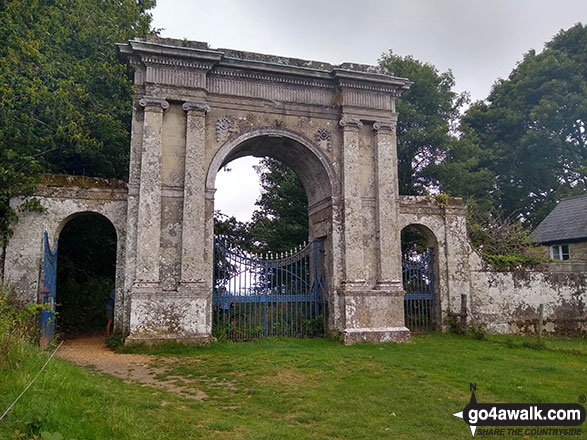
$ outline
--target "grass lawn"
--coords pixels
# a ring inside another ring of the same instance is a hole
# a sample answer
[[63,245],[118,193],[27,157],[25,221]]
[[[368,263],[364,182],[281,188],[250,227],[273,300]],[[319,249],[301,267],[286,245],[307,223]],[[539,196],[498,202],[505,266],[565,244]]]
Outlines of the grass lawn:
[[[577,402],[579,395],[587,395],[587,339],[545,339],[546,348],[532,348],[532,339],[509,336],[490,336],[486,342],[449,334],[414,335],[412,344],[357,345],[348,347],[326,339],[301,339],[263,340],[245,343],[215,343],[205,347],[165,346],[147,352],[167,359],[168,375],[198,381],[198,387],[210,396],[202,402],[149,387],[126,383],[109,376],[93,373],[55,359],[0,425],[0,439],[31,438],[30,434],[16,437],[14,432],[59,432],[67,439],[296,439],[471,439],[467,424],[451,415],[464,409],[470,397],[469,382],[477,383],[477,401],[517,403]],[[0,372],[0,413],[10,404],[46,359],[46,355],[27,349],[19,365]],[[583,438],[587,438],[587,426],[583,425]]]

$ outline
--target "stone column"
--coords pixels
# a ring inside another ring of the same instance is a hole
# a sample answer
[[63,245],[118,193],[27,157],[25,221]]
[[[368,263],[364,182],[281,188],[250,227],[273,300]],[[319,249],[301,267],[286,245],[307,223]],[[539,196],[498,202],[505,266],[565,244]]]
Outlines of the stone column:
[[124,284],[121,295],[120,289],[116,294],[117,299],[116,304],[122,303],[123,311],[122,330],[125,335],[129,333],[130,303],[130,292],[135,280],[136,254],[134,251],[137,241],[137,229],[141,160],[144,120],[144,112],[140,105],[139,100],[135,100],[133,104],[130,153],[129,162],[129,174],[127,204],[126,239],[124,257]]
[[162,98],[145,97],[138,102],[144,109],[143,138],[143,148],[141,161],[136,251],[136,261],[135,284],[141,284],[141,287],[152,287],[159,282],[160,250],[161,220],[161,169],[163,110],[169,107],[169,103]]
[[360,177],[359,130],[362,124],[359,119],[346,117],[340,120],[340,124],[343,128],[343,155],[342,192],[344,215],[344,253],[345,271],[343,285],[343,291],[351,291],[363,289],[365,284],[363,249],[362,202],[361,198]]
[[204,248],[207,243],[205,239],[205,188],[206,170],[204,166],[205,158],[205,116],[210,107],[204,102],[185,102],[182,107],[187,112],[184,192],[182,232],[181,290],[192,289],[204,290],[211,280],[206,280],[207,271]]
[[401,237],[398,223],[399,205],[398,172],[396,135],[395,131],[396,125],[396,119],[384,122],[376,122],[373,126],[375,133],[375,141],[376,153],[375,162],[376,184],[376,226],[379,239],[377,281],[376,289],[387,290],[393,285],[401,287]]

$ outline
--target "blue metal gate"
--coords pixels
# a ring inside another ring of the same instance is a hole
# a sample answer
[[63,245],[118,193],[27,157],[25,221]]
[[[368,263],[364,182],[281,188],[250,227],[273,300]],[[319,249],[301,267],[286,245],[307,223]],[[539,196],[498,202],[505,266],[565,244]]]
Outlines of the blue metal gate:
[[276,336],[321,336],[324,332],[326,309],[325,302],[326,286],[323,268],[324,251],[322,240],[317,240],[286,253],[269,253],[264,256],[257,256],[228,246],[215,237],[214,244],[213,318],[213,335],[219,339],[244,340]]
[[54,251],[51,250],[47,232],[44,233],[44,247],[43,262],[41,280],[41,302],[43,305],[41,312],[41,325],[40,344],[41,348],[47,348],[54,334],[55,320],[55,306],[56,284],[57,254],[57,242],[56,240]]
[[434,260],[433,249],[429,248],[426,255],[417,260],[411,260],[402,258],[402,267],[403,285],[405,292],[404,302],[405,318],[405,325],[413,332],[425,332],[430,331],[434,328],[436,317],[436,307],[434,287]]

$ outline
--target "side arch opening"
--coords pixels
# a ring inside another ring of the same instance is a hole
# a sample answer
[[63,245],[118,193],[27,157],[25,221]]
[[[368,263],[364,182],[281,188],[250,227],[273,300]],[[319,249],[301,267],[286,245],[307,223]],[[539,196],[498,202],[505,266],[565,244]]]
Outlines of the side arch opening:
[[56,232],[59,242],[57,260],[56,289],[56,326],[57,332],[67,337],[73,337],[79,335],[104,334],[109,316],[113,319],[114,307],[110,295],[115,286],[118,233],[109,219],[100,214],[92,212],[81,212],[70,216],[63,221]]
[[436,236],[428,227],[420,224],[410,224],[401,230],[402,270],[403,287],[405,291],[404,304],[405,319],[406,325],[412,332],[428,332],[438,328],[441,312],[439,297],[439,288],[438,243]]

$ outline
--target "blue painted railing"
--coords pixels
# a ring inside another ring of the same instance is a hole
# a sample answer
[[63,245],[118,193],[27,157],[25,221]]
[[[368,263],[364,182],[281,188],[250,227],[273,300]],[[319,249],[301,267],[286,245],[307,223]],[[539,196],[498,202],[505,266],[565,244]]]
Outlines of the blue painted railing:
[[41,302],[43,306],[41,313],[41,325],[40,344],[41,348],[47,348],[54,334],[55,324],[55,306],[56,284],[57,254],[57,240],[53,250],[51,250],[47,232],[45,230],[44,239],[44,245],[43,262],[41,280]]
[[323,241],[317,240],[289,252],[279,253],[269,253],[263,256],[254,255],[235,248],[231,248],[215,237],[214,246],[213,315],[213,335],[220,339],[245,340],[276,336],[318,336],[323,334],[326,310],[325,304],[326,286],[323,269]]
[[434,277],[434,258],[433,249],[429,248],[426,255],[422,256],[418,259],[413,260],[402,258],[402,269],[403,285],[405,292],[404,300],[405,322],[406,326],[413,332],[423,332],[430,331],[434,328],[436,317],[436,307]]

